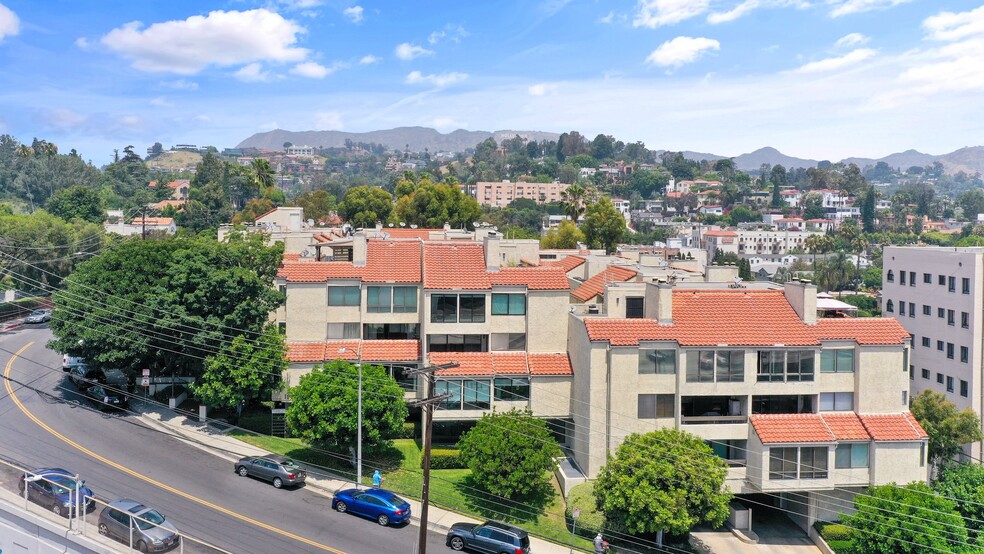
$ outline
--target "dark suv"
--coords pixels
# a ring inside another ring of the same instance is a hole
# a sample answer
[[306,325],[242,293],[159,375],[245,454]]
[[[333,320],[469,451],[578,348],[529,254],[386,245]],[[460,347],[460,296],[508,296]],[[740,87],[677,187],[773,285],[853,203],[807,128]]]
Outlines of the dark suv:
[[527,532],[517,527],[497,521],[488,521],[482,524],[464,523],[454,523],[448,533],[446,544],[455,551],[460,551],[466,548],[479,552],[491,554],[530,554],[530,541]]

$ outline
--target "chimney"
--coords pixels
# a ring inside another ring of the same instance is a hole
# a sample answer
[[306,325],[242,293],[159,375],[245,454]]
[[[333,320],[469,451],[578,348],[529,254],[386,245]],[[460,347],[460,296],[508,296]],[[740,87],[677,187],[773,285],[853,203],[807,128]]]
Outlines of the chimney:
[[645,303],[645,317],[648,319],[655,319],[661,325],[670,325],[673,323],[672,316],[672,296],[673,288],[670,284],[650,282],[646,284]]
[[498,272],[500,268],[500,236],[496,234],[490,234],[484,237],[484,249],[486,264],[486,270],[489,272]]
[[817,323],[817,291],[816,286],[808,282],[793,281],[785,284],[784,289],[785,298],[797,314],[805,324],[812,325]]
[[732,264],[726,265],[715,265],[707,264],[705,268],[705,282],[714,283],[720,283],[724,282],[732,284],[739,273],[737,266]]
[[352,235],[352,262],[354,267],[362,267],[366,266],[367,260],[367,236],[365,232],[360,230]]

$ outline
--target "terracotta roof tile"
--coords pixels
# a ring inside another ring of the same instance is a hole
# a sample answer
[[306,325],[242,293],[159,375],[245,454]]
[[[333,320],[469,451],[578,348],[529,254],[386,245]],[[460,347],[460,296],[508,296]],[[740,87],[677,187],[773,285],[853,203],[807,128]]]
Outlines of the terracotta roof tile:
[[563,268],[546,266],[547,267],[519,267],[503,268],[498,272],[489,274],[491,285],[524,285],[530,290],[569,290],[569,283]]
[[287,342],[287,357],[290,362],[322,362],[325,358],[325,342]]
[[870,440],[871,437],[865,429],[857,414],[852,413],[822,413],[821,417],[828,427],[833,433],[837,440]]
[[416,340],[362,340],[361,345],[362,359],[366,361],[413,361],[415,362],[420,360],[420,342]]
[[471,352],[463,353],[441,352],[433,352],[429,354],[429,363],[433,365],[440,365],[451,362],[459,363],[459,367],[437,371],[435,375],[442,376],[465,376],[469,375],[476,376],[490,376],[494,375],[492,360],[492,354],[488,352]]
[[[332,340],[330,341],[304,342],[288,342],[287,359],[292,362],[320,362],[329,360],[342,359],[350,361],[361,359],[366,362],[401,361],[420,361],[420,346],[419,341],[413,340]],[[338,351],[344,348],[344,352]]]
[[912,441],[927,438],[927,434],[911,414],[907,412],[900,414],[870,415],[860,415],[860,419],[865,428],[874,440],[897,441]]
[[314,263],[301,261],[294,262],[285,260],[278,271],[277,276],[291,282],[323,282],[331,278],[359,278],[367,282],[419,283],[421,279],[421,266],[420,262],[421,250],[420,241],[369,241],[367,248],[367,264],[362,267],[355,267],[352,262],[331,261]]
[[585,263],[585,259],[579,256],[570,255],[560,260],[544,262],[544,265],[558,266],[563,267],[565,273],[569,272]]
[[574,375],[568,354],[564,353],[550,354],[552,353],[529,353],[528,357],[530,372],[533,375]]
[[771,414],[767,415],[750,415],[750,420],[756,433],[763,444],[778,443],[826,443],[835,441],[835,435],[818,414]]
[[911,336],[895,318],[822,318],[818,322],[817,338],[830,340],[834,339],[855,340],[860,344],[902,344]]
[[436,365],[452,362],[460,363],[459,367],[438,371],[438,376],[485,376],[489,377],[497,375],[573,375],[567,353],[534,353],[516,352],[448,353],[442,352],[429,354],[429,363]]
[[486,290],[491,288],[489,275],[486,271],[486,266],[484,250],[481,244],[468,242],[454,243],[425,243],[423,245],[424,259],[423,282],[425,288],[436,289],[459,289]]
[[[277,211],[277,207],[272,209],[256,217],[255,220],[257,221],[268,215],[275,213]],[[171,186],[170,184],[167,186]]]
[[629,281],[635,278],[638,273],[634,270],[619,266],[610,266],[603,271],[593,276],[587,280],[570,294],[583,301],[589,300],[603,293],[604,287],[608,284],[615,282],[622,282]]

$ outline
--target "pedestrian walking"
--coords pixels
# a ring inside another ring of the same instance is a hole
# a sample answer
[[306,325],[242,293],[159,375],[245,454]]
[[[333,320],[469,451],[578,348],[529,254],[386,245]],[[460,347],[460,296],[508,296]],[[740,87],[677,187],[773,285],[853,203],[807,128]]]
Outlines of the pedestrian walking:
[[374,473],[372,477],[373,487],[376,488],[380,488],[382,481],[384,480],[378,468]]

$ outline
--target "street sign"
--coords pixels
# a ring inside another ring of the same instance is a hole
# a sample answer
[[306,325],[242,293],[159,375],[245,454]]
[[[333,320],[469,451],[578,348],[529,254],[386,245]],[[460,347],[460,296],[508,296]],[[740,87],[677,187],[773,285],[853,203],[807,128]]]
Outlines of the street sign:
[[575,520],[576,519],[578,518],[580,514],[580,510],[579,508],[575,508],[572,513],[572,516]]
[[141,385],[145,387],[149,387],[150,385],[150,380],[149,376],[143,376],[141,381]]
[[142,370],[142,376],[146,378],[150,376],[150,369],[148,368],[146,368]]

